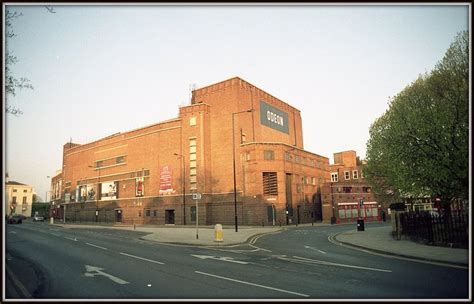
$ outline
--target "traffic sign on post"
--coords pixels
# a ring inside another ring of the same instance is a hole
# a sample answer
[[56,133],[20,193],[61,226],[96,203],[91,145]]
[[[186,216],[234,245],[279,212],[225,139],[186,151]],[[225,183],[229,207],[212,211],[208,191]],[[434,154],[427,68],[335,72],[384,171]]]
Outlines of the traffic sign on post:
[[193,193],[192,199],[196,200],[200,200],[201,198],[201,193]]

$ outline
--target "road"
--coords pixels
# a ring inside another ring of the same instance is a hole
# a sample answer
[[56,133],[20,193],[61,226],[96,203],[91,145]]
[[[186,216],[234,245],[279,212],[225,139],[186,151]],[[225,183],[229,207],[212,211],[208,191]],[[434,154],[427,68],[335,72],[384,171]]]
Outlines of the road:
[[[444,266],[390,258],[333,244],[327,239],[331,235],[351,228],[343,225],[319,227],[297,227],[281,232],[255,238],[250,244],[223,248],[165,245],[139,239],[144,233],[133,231],[109,229],[68,229],[43,223],[25,222],[21,225],[6,225],[6,266],[14,272],[15,278],[7,277],[7,298],[26,297],[49,299],[272,299],[440,299],[468,298],[469,273],[467,268]],[[25,287],[25,292],[10,290],[12,285]]]

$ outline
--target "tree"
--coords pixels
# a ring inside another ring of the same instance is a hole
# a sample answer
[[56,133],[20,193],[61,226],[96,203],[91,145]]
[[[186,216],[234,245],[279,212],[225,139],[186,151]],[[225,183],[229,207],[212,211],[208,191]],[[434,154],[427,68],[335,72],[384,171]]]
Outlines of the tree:
[[382,196],[392,192],[392,198],[426,196],[439,196],[445,205],[455,198],[467,199],[469,194],[469,79],[469,41],[467,32],[461,32],[456,37],[443,58],[430,73],[421,76],[389,101],[389,109],[370,126],[370,136],[367,146],[367,165],[363,172],[372,185],[376,194]]

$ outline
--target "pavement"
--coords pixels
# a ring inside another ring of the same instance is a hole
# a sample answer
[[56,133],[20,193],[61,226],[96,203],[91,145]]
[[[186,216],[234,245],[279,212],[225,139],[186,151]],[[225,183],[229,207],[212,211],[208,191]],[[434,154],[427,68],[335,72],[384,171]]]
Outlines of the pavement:
[[[330,237],[334,242],[367,250],[378,253],[421,260],[465,266],[469,266],[470,255],[468,249],[453,248],[424,245],[407,239],[395,240],[391,234],[391,226],[374,227],[366,226],[364,231],[349,228],[355,226],[351,223],[347,231],[338,233]],[[234,226],[223,226],[223,241],[217,242],[215,238],[214,226],[203,226],[198,228],[189,226],[177,226],[127,225],[85,225],[63,224],[57,224],[66,228],[99,228],[132,230],[149,233],[141,239],[162,243],[186,245],[211,246],[230,246],[247,243],[261,235],[276,233],[288,229],[300,227],[312,226],[312,224],[306,224],[295,226],[268,226],[264,227],[250,226],[239,226],[237,233]],[[314,226],[328,226],[331,224],[315,223]]]

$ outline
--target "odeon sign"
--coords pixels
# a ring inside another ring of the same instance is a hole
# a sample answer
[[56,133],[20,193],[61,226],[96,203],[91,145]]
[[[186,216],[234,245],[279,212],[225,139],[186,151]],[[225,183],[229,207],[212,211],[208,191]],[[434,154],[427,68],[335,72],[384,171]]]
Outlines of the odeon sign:
[[268,104],[263,101],[260,101],[260,111],[261,123],[264,125],[276,130],[289,134],[288,121],[288,114]]

